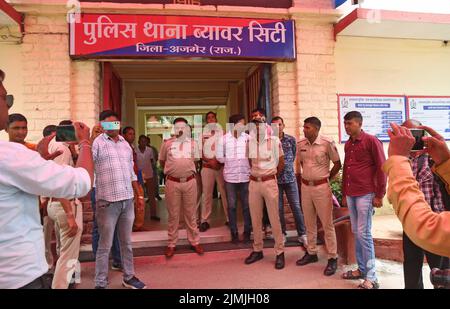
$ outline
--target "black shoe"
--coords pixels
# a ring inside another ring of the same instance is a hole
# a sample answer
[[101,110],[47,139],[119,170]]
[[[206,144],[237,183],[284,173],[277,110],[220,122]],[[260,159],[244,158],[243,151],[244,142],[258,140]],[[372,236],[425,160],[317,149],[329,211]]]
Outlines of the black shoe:
[[285,260],[284,253],[282,253],[276,256],[275,267],[277,269],[283,269],[285,265]]
[[251,264],[260,260],[263,259],[263,253],[262,251],[258,252],[254,252],[254,250],[245,260],[245,264]]
[[210,226],[208,222],[204,222],[200,224],[199,232],[200,230],[200,232],[204,232],[208,230],[210,227]]
[[240,243],[239,242],[239,240],[238,233],[232,233],[231,236],[231,243],[236,244]]
[[106,287],[99,286],[95,286],[95,289],[106,289]]
[[122,272],[123,271],[122,264],[120,263],[113,262],[111,266],[112,271],[113,270]]
[[302,259],[297,260],[296,265],[299,266],[307,265],[308,264],[318,262],[318,256],[316,255],[311,255],[307,253],[301,258]]
[[334,274],[336,274],[335,273],[337,269],[337,263],[338,259],[336,258],[330,258],[332,259],[328,259],[328,263],[324,271],[324,275],[326,276],[330,276]]
[[159,196],[160,195],[156,196],[157,200],[161,201],[163,199]]

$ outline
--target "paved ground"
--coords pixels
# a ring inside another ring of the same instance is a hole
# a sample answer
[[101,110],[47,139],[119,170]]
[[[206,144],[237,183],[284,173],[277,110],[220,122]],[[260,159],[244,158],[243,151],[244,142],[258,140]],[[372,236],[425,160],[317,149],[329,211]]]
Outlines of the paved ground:
[[[303,250],[298,247],[286,248],[286,267],[282,270],[274,270],[274,263],[275,255],[272,249],[264,249],[265,259],[251,265],[246,265],[242,262],[249,253],[249,249],[209,252],[203,256],[199,256],[193,253],[176,254],[172,259],[168,260],[163,256],[139,257],[135,259],[135,269],[137,276],[151,288],[156,289],[240,289],[244,288],[275,289],[302,289],[306,288],[319,289],[353,289],[357,287],[359,281],[348,281],[340,279],[340,274],[349,267],[340,266],[337,274],[331,277],[325,277],[322,273],[326,263],[326,257],[321,253],[322,258],[320,262],[301,267],[295,265],[296,260],[303,255]],[[403,288],[403,282],[402,267],[400,263],[377,260],[379,280],[382,288],[388,289]],[[90,289],[94,287],[93,279],[95,270],[93,262],[82,263],[81,283],[77,287]],[[121,273],[116,271],[110,271],[110,283],[109,288],[121,288]],[[429,281],[429,268],[424,266],[424,280],[426,288],[431,288]]]

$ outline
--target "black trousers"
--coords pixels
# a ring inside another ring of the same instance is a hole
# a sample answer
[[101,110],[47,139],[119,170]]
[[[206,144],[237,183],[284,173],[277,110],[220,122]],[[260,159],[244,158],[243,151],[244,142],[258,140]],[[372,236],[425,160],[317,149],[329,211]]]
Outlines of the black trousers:
[[18,289],[51,289],[52,280],[52,276],[48,274],[44,274],[26,285]]
[[403,267],[404,275],[405,289],[424,289],[423,282],[422,273],[423,261],[425,255],[430,268],[430,269],[435,268],[447,269],[449,266],[449,258],[436,255],[425,250],[419,247],[411,241],[409,237],[403,232],[403,250],[404,260]]

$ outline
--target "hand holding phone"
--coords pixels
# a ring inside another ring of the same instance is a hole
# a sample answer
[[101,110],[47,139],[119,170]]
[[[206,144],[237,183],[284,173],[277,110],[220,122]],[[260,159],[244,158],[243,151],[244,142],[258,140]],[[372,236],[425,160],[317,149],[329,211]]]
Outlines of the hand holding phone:
[[75,122],[74,125],[76,136],[77,140],[81,142],[81,141],[90,139],[90,128],[85,124],[81,122]]
[[428,152],[437,166],[441,164],[450,159],[450,151],[443,136],[441,135],[433,129],[426,126],[422,126],[418,128],[420,128],[425,130],[430,136],[424,137],[427,152]]

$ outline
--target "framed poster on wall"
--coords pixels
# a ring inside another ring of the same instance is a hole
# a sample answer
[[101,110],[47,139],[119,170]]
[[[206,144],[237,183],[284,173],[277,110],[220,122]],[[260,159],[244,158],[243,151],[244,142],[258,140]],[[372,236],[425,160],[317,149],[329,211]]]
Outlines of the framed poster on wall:
[[407,102],[408,118],[420,121],[423,125],[428,126],[433,128],[447,140],[450,140],[450,96],[407,96]]
[[358,111],[362,114],[363,120],[363,130],[368,133],[374,135],[383,142],[389,141],[389,137],[387,131],[390,127],[390,123],[393,122],[400,124],[406,120],[406,103],[405,96],[395,95],[366,95],[344,94],[338,94],[339,135],[339,140],[342,144],[347,141],[349,137],[346,133],[344,125],[344,115],[351,111]]

